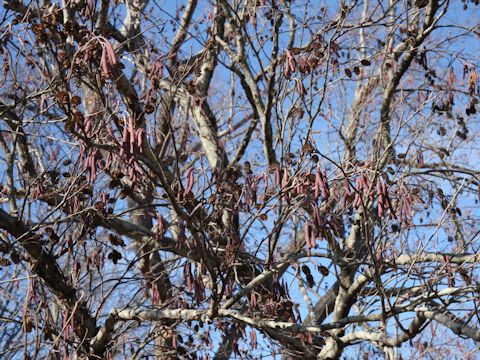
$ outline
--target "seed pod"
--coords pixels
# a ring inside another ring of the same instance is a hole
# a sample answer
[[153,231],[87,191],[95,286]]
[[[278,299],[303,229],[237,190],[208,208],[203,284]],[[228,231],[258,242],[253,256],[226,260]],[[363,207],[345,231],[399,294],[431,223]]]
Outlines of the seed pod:
[[5,258],[0,258],[0,267],[4,266],[8,266],[11,265],[11,261]]
[[367,59],[362,59],[361,62],[362,65],[365,66],[370,66],[371,64],[371,62]]
[[311,274],[311,272],[308,266],[306,265],[302,265],[301,269],[304,274],[306,275]]
[[315,286],[315,282],[312,275],[310,274],[306,276],[306,280],[309,287],[309,288],[313,288]]
[[310,154],[314,152],[315,150],[314,146],[308,141],[302,146],[302,152],[306,154]]
[[327,267],[323,266],[318,266],[318,270],[323,276],[327,276],[329,275],[329,271]]

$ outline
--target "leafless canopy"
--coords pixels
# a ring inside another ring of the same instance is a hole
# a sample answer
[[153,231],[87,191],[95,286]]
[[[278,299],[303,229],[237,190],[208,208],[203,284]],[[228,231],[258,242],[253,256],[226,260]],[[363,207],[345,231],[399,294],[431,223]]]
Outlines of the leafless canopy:
[[478,74],[480,48],[479,1],[417,0],[4,0],[0,15],[0,339],[0,357],[15,359],[189,359],[268,358],[303,359],[376,358],[477,358],[480,338],[479,296],[479,160]]

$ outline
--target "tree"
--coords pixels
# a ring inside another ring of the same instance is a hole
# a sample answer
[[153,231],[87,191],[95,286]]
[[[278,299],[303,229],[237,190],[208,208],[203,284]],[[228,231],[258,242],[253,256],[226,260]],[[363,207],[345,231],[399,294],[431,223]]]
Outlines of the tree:
[[478,132],[478,1],[363,0],[335,1],[308,0],[68,1],[37,1],[4,0],[1,19],[0,159],[1,163],[0,249],[1,253],[0,356],[30,359],[248,358],[428,358],[450,354],[476,359],[480,340],[478,206],[480,190],[476,136]]

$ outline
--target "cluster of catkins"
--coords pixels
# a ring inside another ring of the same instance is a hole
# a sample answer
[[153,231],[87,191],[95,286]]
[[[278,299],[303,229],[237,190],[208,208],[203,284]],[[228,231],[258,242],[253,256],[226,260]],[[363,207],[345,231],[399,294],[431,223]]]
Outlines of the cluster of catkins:
[[134,183],[137,179],[139,174],[144,172],[136,160],[137,154],[143,153],[143,143],[145,134],[145,130],[142,128],[135,129],[134,117],[129,117],[125,122],[122,132],[122,137],[121,142],[118,141],[111,128],[107,128],[110,137],[120,149],[119,155],[127,170],[127,174],[130,180]]

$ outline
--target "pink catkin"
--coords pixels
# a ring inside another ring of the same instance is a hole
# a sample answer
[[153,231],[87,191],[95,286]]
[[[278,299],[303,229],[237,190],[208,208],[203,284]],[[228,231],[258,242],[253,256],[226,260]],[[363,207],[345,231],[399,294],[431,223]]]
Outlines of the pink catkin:
[[166,230],[164,220],[161,214],[158,214],[157,217],[157,223],[156,240],[158,241],[162,240],[165,234]]
[[322,191],[322,195],[326,201],[327,200],[328,200],[330,196],[330,191],[329,187],[328,182],[326,171],[324,168],[321,172],[322,185],[321,189]]
[[297,91],[299,95],[299,96],[303,96],[304,94],[304,87],[302,81],[299,79],[295,79],[295,80],[297,87]]
[[310,235],[310,231],[308,223],[306,222],[304,226],[305,241],[307,250],[308,256],[311,256],[311,250]]
[[256,296],[254,291],[252,291],[251,296],[250,303],[252,308],[256,308],[257,307],[257,303]]
[[278,187],[280,184],[280,170],[278,166],[275,166],[274,173],[274,187]]
[[143,138],[144,130],[141,128],[140,127],[137,131],[137,143],[140,154],[141,153],[143,152]]
[[105,169],[110,169],[112,164],[113,159],[113,155],[110,153],[109,153],[106,160]]
[[253,349],[256,349],[257,345],[257,341],[255,329],[252,328],[250,332],[250,344]]
[[85,126],[85,133],[88,135],[90,135],[90,131],[92,130],[93,126],[93,121],[91,117],[87,117],[86,123]]
[[287,55],[289,71],[290,73],[294,73],[295,71],[296,63],[295,59],[292,54],[288,51],[287,50]]
[[281,184],[282,186],[282,190],[285,190],[288,184],[289,178],[289,174],[287,169],[284,169],[284,171]]
[[319,172],[317,172],[315,176],[314,193],[314,198],[316,202],[319,198],[321,185],[322,181]]
[[359,207],[361,204],[361,195],[363,187],[362,178],[357,176],[355,186],[356,192],[353,204],[352,205],[355,209]]
[[121,146],[120,143],[115,136],[113,132],[113,129],[111,127],[107,127],[107,132],[110,137],[115,143],[116,144],[119,146]]
[[135,145],[135,132],[133,119],[131,116],[129,119],[129,129],[130,147],[130,154],[132,154],[133,156]]
[[317,205],[318,204],[313,204],[313,207],[314,219],[317,225],[318,226],[319,226],[323,223],[319,209]]
[[101,64],[102,72],[106,78],[110,76],[110,70],[109,70],[107,54],[105,50],[102,51],[102,52],[100,65]]
[[185,175],[186,177],[186,185],[184,193],[184,196],[188,194],[192,189],[194,184],[194,174],[193,176],[194,168],[192,167],[187,170]]
[[350,196],[352,193],[350,188],[350,184],[348,180],[349,179],[345,179],[344,181],[344,185],[343,188],[347,196]]
[[107,56],[110,64],[115,65],[117,65],[117,60],[114,49],[111,43],[110,43],[108,39],[105,39],[105,42],[104,40]]
[[117,58],[115,54],[115,51],[111,43],[105,38],[101,38],[102,51],[101,62],[102,73],[105,78],[110,79],[114,78],[117,64],[118,64]]

